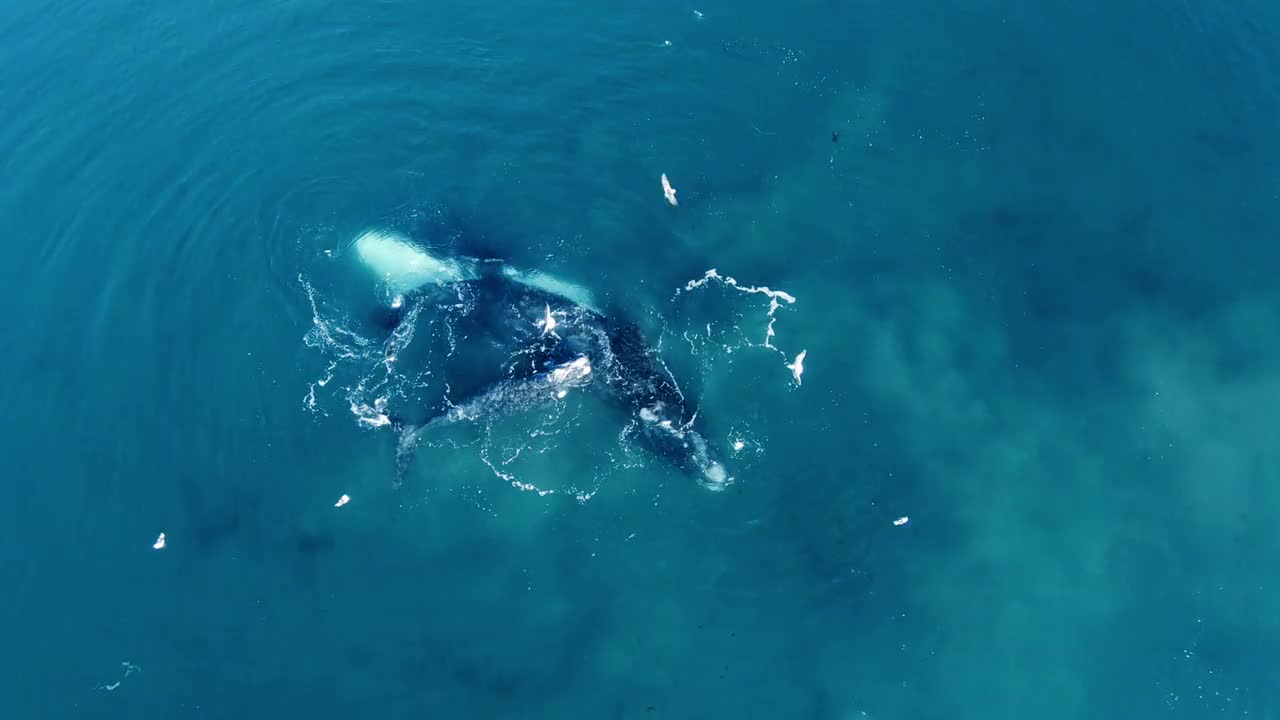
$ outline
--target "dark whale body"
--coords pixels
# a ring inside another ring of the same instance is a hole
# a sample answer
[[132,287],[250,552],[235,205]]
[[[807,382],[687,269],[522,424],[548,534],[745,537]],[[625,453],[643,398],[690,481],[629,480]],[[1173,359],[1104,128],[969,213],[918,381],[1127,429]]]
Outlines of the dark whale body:
[[[468,332],[487,336],[489,342],[511,350],[512,362],[505,376],[458,405],[480,408],[532,408],[556,395],[547,392],[548,374],[584,357],[590,364],[590,386],[621,414],[633,421],[644,446],[711,487],[721,487],[731,482],[722,464],[711,458],[706,441],[691,427],[694,414],[680,388],[647,342],[640,327],[633,322],[600,312],[544,289],[516,281],[498,270],[453,285],[469,302],[470,309],[464,320]],[[443,415],[416,426],[401,427],[397,458],[397,483],[403,479],[422,433],[443,422]],[[548,331],[545,321],[550,312],[555,324]],[[409,298],[403,306],[420,300]]]

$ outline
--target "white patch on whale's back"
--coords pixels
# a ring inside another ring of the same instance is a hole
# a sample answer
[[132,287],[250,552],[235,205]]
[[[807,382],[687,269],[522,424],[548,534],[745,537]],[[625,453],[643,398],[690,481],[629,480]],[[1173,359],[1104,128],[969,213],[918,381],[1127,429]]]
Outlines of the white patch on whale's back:
[[[476,279],[480,276],[478,266],[481,261],[467,257],[436,257],[403,235],[391,231],[371,230],[360,235],[353,244],[358,260],[384,282],[389,295],[393,298],[401,297],[429,284],[439,285]],[[544,291],[596,312],[601,312],[591,292],[585,287],[542,271],[522,269],[501,264],[501,273],[511,281]]]
[[360,235],[354,242],[354,248],[358,259],[384,282],[390,295],[403,295],[429,284],[440,284],[471,279],[477,277],[473,261],[436,258],[401,235],[387,231],[372,230]]
[[505,265],[501,268],[503,275],[512,281],[550,293],[563,298],[574,304],[585,307],[595,312],[600,312],[590,291],[584,287],[541,271],[520,269]]

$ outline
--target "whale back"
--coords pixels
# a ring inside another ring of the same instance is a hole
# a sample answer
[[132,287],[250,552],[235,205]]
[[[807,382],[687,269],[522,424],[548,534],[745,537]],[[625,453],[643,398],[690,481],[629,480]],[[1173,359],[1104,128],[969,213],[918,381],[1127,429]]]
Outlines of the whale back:
[[677,418],[683,418],[685,411],[685,397],[646,340],[639,325],[630,321],[622,321],[608,326],[608,343],[612,355],[608,378],[617,393],[628,405],[638,408],[662,407]]

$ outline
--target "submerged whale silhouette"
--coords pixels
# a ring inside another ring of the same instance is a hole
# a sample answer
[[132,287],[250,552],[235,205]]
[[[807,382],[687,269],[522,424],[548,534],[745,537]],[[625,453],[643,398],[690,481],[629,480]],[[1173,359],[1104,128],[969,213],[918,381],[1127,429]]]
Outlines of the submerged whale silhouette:
[[[481,262],[466,258],[436,258],[405,241],[406,247],[387,254],[401,263],[411,257],[419,268],[447,268],[445,272],[413,288],[400,284],[388,316],[396,326],[387,343],[404,334],[398,324],[413,322],[418,314],[406,310],[434,287],[460,286],[474,298],[471,322],[531,358],[523,374],[502,378],[422,424],[398,424],[396,484],[402,483],[424,434],[442,425],[525,412],[559,401],[572,389],[590,386],[634,422],[643,445],[713,489],[722,489],[733,481],[722,463],[714,458],[707,441],[692,427],[694,417],[681,390],[633,321],[599,312],[584,289],[537,271],[518,270],[497,261]],[[379,275],[393,271],[362,255],[361,260]],[[455,274],[453,268],[466,268],[466,272]]]

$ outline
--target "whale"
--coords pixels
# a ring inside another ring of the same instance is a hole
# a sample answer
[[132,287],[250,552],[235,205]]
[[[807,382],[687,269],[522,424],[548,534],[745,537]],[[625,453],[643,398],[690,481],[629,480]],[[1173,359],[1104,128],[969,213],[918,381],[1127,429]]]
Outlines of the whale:
[[[389,354],[394,354],[396,339],[407,335],[405,324],[416,322],[419,312],[407,311],[438,290],[464,294],[471,300],[467,331],[487,336],[492,343],[509,348],[516,361],[501,377],[432,418],[420,423],[397,422],[396,485],[404,483],[415,452],[425,435],[449,424],[490,419],[529,411],[563,399],[571,389],[590,389],[627,422],[643,447],[714,490],[724,489],[734,480],[702,434],[693,427],[697,416],[684,392],[645,337],[639,325],[619,311],[603,312],[586,289],[541,271],[515,268],[499,260],[433,256],[421,247],[399,240],[395,263],[400,267],[410,258],[414,268],[444,268],[413,288],[401,283],[387,308],[394,323],[387,341]],[[374,266],[369,269],[383,276],[396,270]]]
[[390,328],[395,326],[412,298],[430,294],[435,290],[443,290],[458,283],[497,273],[515,283],[537,288],[595,311],[601,311],[592,294],[587,288],[538,270],[518,268],[493,258],[476,258],[459,255],[444,257],[415,242],[401,233],[383,230],[368,230],[359,235],[350,245],[358,262],[377,279],[389,314],[384,318]]
[[439,426],[526,413],[564,400],[570,390],[588,385],[591,380],[592,367],[588,357],[580,356],[573,360],[555,365],[544,371],[521,377],[506,378],[493,383],[477,394],[457,404],[451,405],[448,410],[423,423],[399,427],[396,456],[397,473],[396,486],[402,484],[417,447],[425,433]]

